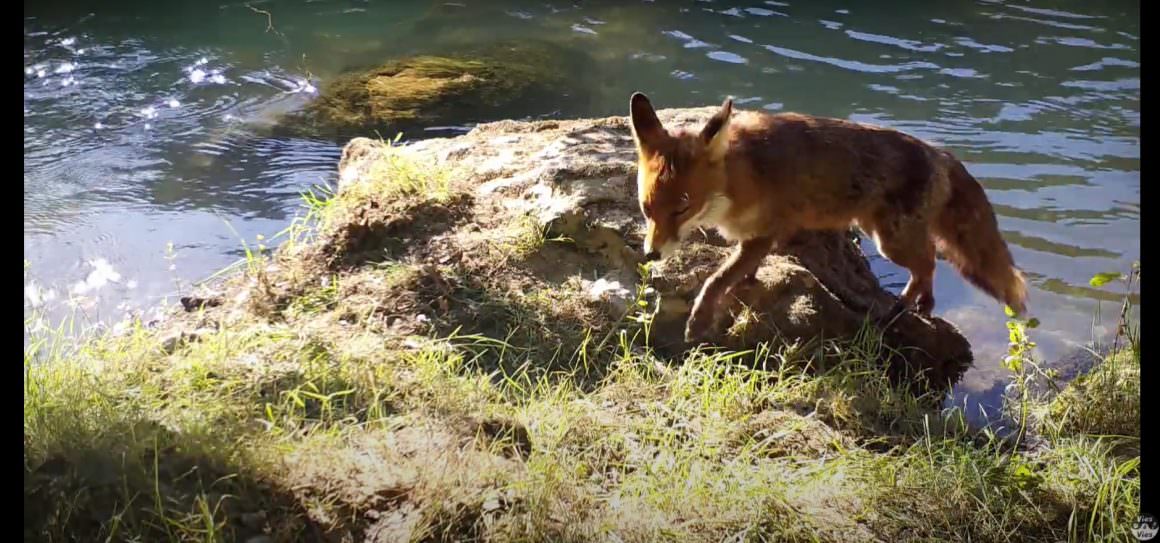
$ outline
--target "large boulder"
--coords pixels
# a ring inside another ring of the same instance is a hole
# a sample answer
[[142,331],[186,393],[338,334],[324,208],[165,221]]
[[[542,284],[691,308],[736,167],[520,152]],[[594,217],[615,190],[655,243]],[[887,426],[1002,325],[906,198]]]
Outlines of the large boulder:
[[[626,117],[530,122],[503,121],[481,125],[461,137],[425,140],[398,148],[360,137],[347,144],[340,163],[340,193],[359,186],[387,153],[401,153],[421,164],[438,164],[452,169],[455,182],[470,187],[473,210],[465,213],[466,230],[494,229],[531,217],[551,238],[569,240],[567,250],[524,265],[542,267],[537,276],[559,288],[570,278],[581,283],[593,303],[605,305],[611,315],[639,303],[638,289],[644,223],[636,200],[635,153]],[[906,313],[888,321],[887,314],[897,297],[881,288],[851,232],[820,232],[803,234],[774,255],[768,256],[757,274],[757,283],[736,291],[715,342],[734,349],[751,348],[763,342],[809,342],[819,339],[852,338],[869,321],[881,329],[883,342],[896,375],[911,376],[921,371],[941,387],[957,381],[972,362],[970,344],[949,321]],[[690,240],[674,257],[652,266],[647,281],[653,293],[650,341],[662,352],[678,352],[689,347],[683,340],[684,322],[700,286],[732,249],[712,233]],[[717,108],[663,109],[657,115],[668,127],[695,126],[705,122]],[[458,259],[447,251],[469,251],[469,236],[450,243],[444,235],[441,248],[427,246],[414,256],[445,261]]]

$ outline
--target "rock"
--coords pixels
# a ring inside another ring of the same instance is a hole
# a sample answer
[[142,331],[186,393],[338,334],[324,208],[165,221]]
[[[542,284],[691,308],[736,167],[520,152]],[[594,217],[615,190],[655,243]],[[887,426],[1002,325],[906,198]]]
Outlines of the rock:
[[969,342],[951,323],[939,318],[925,318],[908,311],[888,322],[889,310],[897,300],[896,296],[882,289],[851,233],[815,233],[802,234],[776,255],[768,257],[766,263],[758,272],[758,285],[742,293],[729,310],[737,313],[745,306],[756,309],[757,315],[741,330],[734,329],[724,344],[735,348],[749,348],[755,342],[779,335],[792,341],[802,341],[820,337],[833,338],[852,337],[861,330],[867,318],[883,324],[883,341],[887,346],[903,351],[901,359],[906,362],[902,376],[924,371],[928,378],[939,383],[956,383],[973,360]]
[[282,124],[291,127],[308,127],[324,135],[334,135],[377,132],[387,139],[396,134],[436,126],[455,125],[557,111],[563,103],[577,108],[583,103],[571,78],[588,64],[586,56],[575,50],[543,42],[504,42],[443,54],[429,54],[393,60],[372,68],[343,75],[323,85],[318,98]]
[[176,351],[178,347],[182,345],[184,341],[184,335],[181,331],[176,331],[165,334],[160,340],[160,347],[161,351],[168,355]]
[[202,296],[191,295],[191,296],[180,297],[179,301],[183,308],[187,312],[192,312],[211,307],[215,307],[221,305],[223,301],[221,297],[212,295]]
[[164,354],[171,354],[181,347],[190,343],[199,341],[204,336],[213,332],[212,329],[205,328],[190,331],[178,329],[172,330],[162,336],[159,341],[159,347]]
[[626,304],[632,297],[632,293],[623,285],[615,279],[610,280],[602,276],[593,282],[586,279],[581,280],[589,299],[596,301],[604,301],[615,303]]
[[[356,138],[346,145],[340,165],[340,193],[370,177],[374,162],[385,153],[403,153],[420,164],[436,164],[453,169],[458,183],[471,193],[475,205],[455,230],[457,247],[467,247],[479,234],[530,216],[549,235],[569,240],[567,252],[556,250],[537,264],[528,259],[524,265],[556,289],[563,289],[570,276],[586,273],[577,281],[588,303],[605,304],[608,314],[622,314],[639,281],[644,222],[635,195],[636,156],[626,116],[595,119],[529,122],[505,121],[483,124],[461,137],[424,140],[393,149],[368,138]],[[716,342],[735,349],[750,348],[766,341],[806,341],[817,338],[848,338],[860,332],[867,318],[880,322],[897,297],[882,289],[850,232],[816,232],[801,235],[764,262],[754,284],[739,289],[722,320]],[[672,259],[653,265],[649,282],[659,298],[650,336],[659,351],[675,353],[684,349],[683,328],[692,302],[702,284],[731,250],[719,237],[695,235]],[[940,385],[957,381],[973,361],[969,343],[950,322],[905,313],[883,329],[884,344],[900,354],[892,367],[900,377],[922,371]],[[660,110],[659,117],[667,127],[700,126],[716,111],[716,107]],[[412,258],[425,258],[429,248],[410,252]]]

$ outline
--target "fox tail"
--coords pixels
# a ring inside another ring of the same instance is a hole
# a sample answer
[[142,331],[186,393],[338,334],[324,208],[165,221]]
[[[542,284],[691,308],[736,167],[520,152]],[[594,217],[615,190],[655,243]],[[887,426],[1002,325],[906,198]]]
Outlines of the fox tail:
[[950,197],[934,223],[934,232],[944,256],[968,282],[1010,307],[1018,315],[1025,315],[1027,294],[1025,281],[1021,273],[1015,266],[1008,247],[1001,235],[993,209],[981,185],[966,169],[962,163],[952,157],[952,163],[948,171],[950,186]]

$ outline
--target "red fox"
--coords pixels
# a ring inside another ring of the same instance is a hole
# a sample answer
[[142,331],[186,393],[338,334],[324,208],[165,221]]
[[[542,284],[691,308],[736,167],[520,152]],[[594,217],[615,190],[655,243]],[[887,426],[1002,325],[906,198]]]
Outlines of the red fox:
[[999,231],[995,215],[981,185],[952,154],[899,131],[847,121],[792,113],[773,114],[733,110],[729,98],[699,132],[688,130],[670,132],[663,127],[646,95],[636,92],[630,98],[631,130],[638,154],[638,201],[648,224],[644,247],[646,261],[668,257],[689,233],[699,227],[715,227],[727,240],[739,242],[736,250],[703,285],[686,324],[686,341],[701,340],[712,327],[720,300],[740,281],[751,280],[766,254],[801,231],[839,229],[856,226],[871,236],[883,256],[908,270],[910,277],[893,311],[910,308],[928,316],[934,307],[933,284],[937,249],[968,281],[1022,316],[1026,308],[1026,285]]

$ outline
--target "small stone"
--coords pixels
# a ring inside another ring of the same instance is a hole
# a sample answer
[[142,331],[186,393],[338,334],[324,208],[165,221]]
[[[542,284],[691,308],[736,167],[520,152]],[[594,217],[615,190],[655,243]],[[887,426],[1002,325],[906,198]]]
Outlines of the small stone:
[[193,312],[201,309],[219,306],[222,302],[221,298],[216,296],[208,296],[204,297],[194,296],[183,296],[179,300],[183,308],[186,312]]
[[178,349],[183,346],[193,342],[199,341],[203,336],[213,332],[213,330],[208,328],[201,328],[193,331],[173,331],[166,334],[160,339],[160,349],[166,354],[173,354]]
[[180,331],[168,333],[160,339],[160,348],[166,355],[173,354],[184,342],[183,335]]

